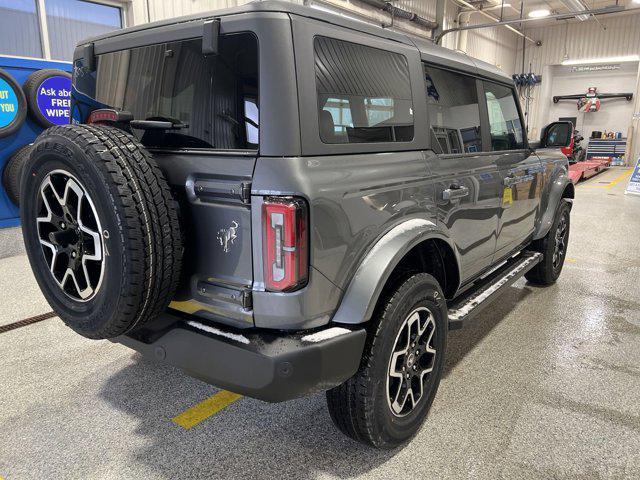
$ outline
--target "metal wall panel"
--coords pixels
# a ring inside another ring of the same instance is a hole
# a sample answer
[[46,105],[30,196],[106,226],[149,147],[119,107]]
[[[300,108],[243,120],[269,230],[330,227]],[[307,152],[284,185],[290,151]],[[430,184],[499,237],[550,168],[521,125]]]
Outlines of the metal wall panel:
[[544,27],[532,28],[526,30],[527,35],[543,42],[541,47],[532,46],[528,43],[525,52],[525,70],[531,62],[534,71],[540,72],[543,66],[561,63],[567,53],[569,59],[579,59],[638,54],[640,50],[640,14],[625,14],[618,16],[602,17],[598,18],[607,30],[602,29],[595,21],[579,22],[565,22]]
[[[495,65],[506,73],[510,75],[514,73],[516,68],[516,58],[518,50],[518,46],[522,41],[522,37],[503,27],[496,27],[472,31],[468,32],[466,53],[473,57]],[[486,19],[482,16],[480,22],[486,23]]]
[[[543,74],[546,66],[560,64],[565,58],[577,60],[581,59],[631,55],[640,53],[640,14],[627,14],[604,17],[599,17],[600,22],[605,26],[606,31],[594,21],[578,22],[574,21],[558,23],[546,26],[526,29],[526,33],[535,40],[543,41],[540,47],[527,43],[525,50],[525,65],[524,69],[527,73],[531,64],[531,71],[538,74]],[[543,85],[535,86],[529,123],[530,129],[534,136],[538,134],[546,117],[542,110],[550,99],[542,93],[545,85],[543,76]],[[522,49],[519,45],[517,71],[522,70]]]

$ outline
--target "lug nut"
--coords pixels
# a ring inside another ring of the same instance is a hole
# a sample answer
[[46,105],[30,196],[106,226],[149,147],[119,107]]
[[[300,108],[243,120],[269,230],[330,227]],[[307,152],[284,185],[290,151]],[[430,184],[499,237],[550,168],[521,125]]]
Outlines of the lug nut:
[[417,370],[417,366],[415,364],[413,367],[413,370]]
[[60,226],[62,229],[66,229],[66,225],[63,221],[62,223],[61,221]]
[[71,253],[71,257],[74,258],[76,258],[77,255],[75,251],[72,251]]

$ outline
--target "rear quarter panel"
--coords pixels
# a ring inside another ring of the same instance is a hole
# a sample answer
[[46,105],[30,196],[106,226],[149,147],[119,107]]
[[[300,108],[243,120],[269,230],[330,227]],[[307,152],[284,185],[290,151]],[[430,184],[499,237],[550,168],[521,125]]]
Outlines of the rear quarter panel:
[[[365,254],[384,233],[408,218],[420,217],[435,221],[436,215],[433,186],[422,151],[389,153],[342,155],[317,157],[259,158],[256,167],[252,195],[285,194],[303,196],[310,206],[310,264],[339,288],[344,289]],[[338,299],[326,299],[331,302],[337,305]]]

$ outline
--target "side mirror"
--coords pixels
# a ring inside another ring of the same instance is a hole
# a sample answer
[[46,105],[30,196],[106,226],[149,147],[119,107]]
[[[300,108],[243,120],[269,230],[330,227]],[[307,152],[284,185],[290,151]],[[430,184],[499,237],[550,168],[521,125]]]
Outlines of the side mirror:
[[543,128],[540,141],[540,148],[564,148],[570,146],[573,134],[573,124],[568,121],[558,121],[550,124]]

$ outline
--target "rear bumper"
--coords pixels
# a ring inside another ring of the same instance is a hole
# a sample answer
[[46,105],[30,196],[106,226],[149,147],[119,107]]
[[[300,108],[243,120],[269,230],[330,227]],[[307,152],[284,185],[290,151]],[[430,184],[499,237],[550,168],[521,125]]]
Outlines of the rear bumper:
[[121,343],[152,359],[179,367],[189,375],[221,388],[269,402],[280,402],[331,388],[345,381],[357,371],[363,351],[366,334],[365,329],[349,330],[339,327],[332,327],[309,334],[275,334],[271,332],[255,332],[233,331],[164,313],[159,322],[160,330],[145,330],[134,334],[117,337],[113,341]]

